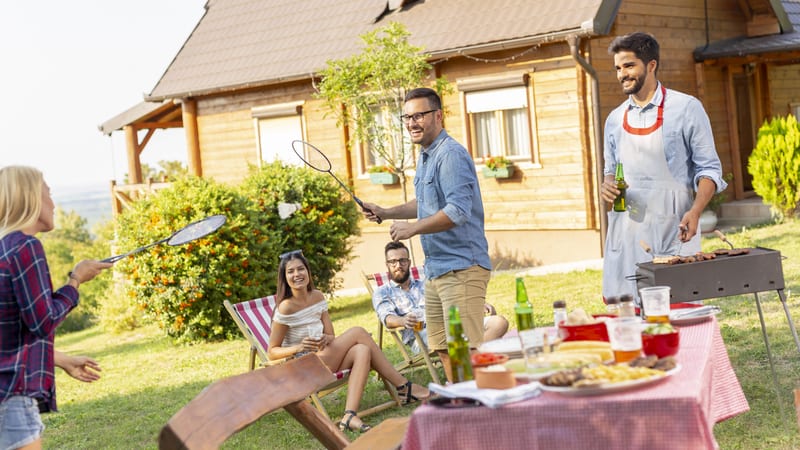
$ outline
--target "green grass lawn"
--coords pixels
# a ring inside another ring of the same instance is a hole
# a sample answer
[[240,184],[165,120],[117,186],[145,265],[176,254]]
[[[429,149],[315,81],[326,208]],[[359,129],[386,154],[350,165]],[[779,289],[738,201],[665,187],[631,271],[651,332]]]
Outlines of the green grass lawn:
[[[246,371],[248,346],[244,340],[185,346],[173,344],[156,329],[149,327],[121,334],[109,334],[96,328],[57,337],[57,348],[71,353],[91,355],[103,365],[103,379],[93,384],[80,383],[58,371],[57,379],[60,413],[43,415],[46,426],[44,447],[55,449],[153,449],[160,429],[173,414],[212,381]],[[715,434],[722,449],[800,449],[792,391],[800,385],[800,355],[794,344],[777,293],[760,294],[778,374],[781,412],[774,390],[753,296],[730,297],[709,302],[720,306],[723,311],[718,317],[730,357],[752,411],[716,425]],[[585,271],[525,278],[538,325],[552,322],[552,301],[565,298],[570,309],[580,306],[590,312],[601,312],[604,308],[600,299],[601,272]],[[796,293],[800,287],[800,223],[794,222],[729,234],[729,239],[739,246],[758,245],[781,250],[790,309],[794,318],[800,317]],[[300,425],[284,412],[278,412],[264,417],[226,442],[223,449],[310,449],[323,447]],[[375,334],[377,323],[367,295],[331,300],[331,312],[336,329],[340,332],[352,326],[364,326]],[[489,302],[513,321],[514,273],[494,274],[489,286]],[[371,380],[362,407],[379,403],[388,399],[381,382]],[[324,401],[333,418],[338,419],[344,408],[344,392],[326,397]],[[411,405],[366,417],[367,423],[376,424],[386,417],[409,415],[415,406]],[[429,376],[424,368],[410,375],[415,382],[428,383]],[[719,240],[705,240],[704,249],[722,247]],[[392,343],[387,350],[395,361],[400,359]]]

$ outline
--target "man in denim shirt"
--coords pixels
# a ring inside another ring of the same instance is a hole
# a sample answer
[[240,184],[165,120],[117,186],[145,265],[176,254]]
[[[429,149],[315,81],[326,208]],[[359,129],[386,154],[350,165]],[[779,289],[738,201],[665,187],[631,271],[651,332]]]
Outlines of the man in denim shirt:
[[709,119],[700,101],[693,97],[664,87],[656,78],[659,62],[659,44],[652,35],[639,32],[616,38],[608,49],[613,54],[616,74],[628,99],[610,114],[605,125],[604,172],[605,178],[601,188],[602,199],[611,203],[619,193],[614,178],[617,163],[623,163],[626,183],[626,212],[609,211],[603,271],[603,297],[631,294],[638,298],[635,282],[625,278],[635,274],[636,264],[653,259],[638,243],[643,242],[649,245],[654,255],[690,255],[700,251],[699,217],[711,197],[728,186],[722,179],[721,163],[716,152]]
[[388,208],[365,202],[365,217],[370,220],[385,219],[419,219],[414,222],[394,222],[389,230],[392,241],[405,240],[419,234],[425,257],[425,293],[428,340],[430,347],[437,351],[443,362],[448,380],[452,381],[447,350],[445,319],[449,306],[454,305],[459,308],[465,332],[472,348],[476,348],[483,340],[483,311],[491,267],[487,242],[484,232],[484,212],[474,163],[468,152],[443,129],[441,100],[434,90],[427,88],[417,88],[406,94],[402,119],[413,143],[420,145],[421,151],[414,180],[416,199],[403,204]]
[[[414,353],[419,353],[420,347],[412,330],[417,323],[422,322],[423,329],[418,333],[427,346],[427,331],[424,327],[425,315],[424,282],[411,276],[409,250],[401,241],[391,241],[385,245],[384,251],[389,277],[389,281],[379,287],[373,294],[372,300],[373,306],[380,321],[389,328],[401,328],[401,338],[404,344],[409,345]],[[487,302],[484,306],[483,331],[483,340],[488,341],[500,338],[505,334],[508,328],[508,320],[504,317],[496,314],[495,308]]]

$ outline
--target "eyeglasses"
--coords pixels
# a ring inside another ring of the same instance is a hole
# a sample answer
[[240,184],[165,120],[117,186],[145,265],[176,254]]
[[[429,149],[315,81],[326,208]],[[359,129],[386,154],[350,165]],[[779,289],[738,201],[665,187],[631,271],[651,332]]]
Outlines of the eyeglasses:
[[388,260],[386,261],[387,265],[393,266],[402,265],[404,266],[409,264],[411,259],[407,258],[401,258],[399,259],[394,259]]
[[286,252],[282,254],[279,256],[280,260],[288,259],[294,256],[298,256],[303,255],[303,253],[301,249],[297,249],[292,251]]
[[413,122],[417,123],[423,120],[425,115],[432,112],[438,111],[438,109],[428,110],[429,111],[420,112],[409,115],[404,114],[400,116],[400,118],[404,124],[408,124],[409,122],[413,120]]

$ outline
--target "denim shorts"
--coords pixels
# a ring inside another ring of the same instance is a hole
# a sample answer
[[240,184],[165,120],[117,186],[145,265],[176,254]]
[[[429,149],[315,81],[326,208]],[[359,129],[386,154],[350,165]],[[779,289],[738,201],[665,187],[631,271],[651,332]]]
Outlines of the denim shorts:
[[0,403],[0,450],[8,450],[15,449],[29,444],[40,438],[45,428],[41,420],[38,406],[36,400],[32,398],[24,396],[13,396]]

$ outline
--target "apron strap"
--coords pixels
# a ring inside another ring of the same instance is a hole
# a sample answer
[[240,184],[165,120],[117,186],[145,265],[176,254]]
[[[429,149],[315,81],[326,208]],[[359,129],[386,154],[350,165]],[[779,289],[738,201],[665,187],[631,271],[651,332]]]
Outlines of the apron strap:
[[663,119],[664,103],[666,94],[665,88],[662,83],[661,87],[662,95],[662,99],[658,108],[658,114],[655,123],[649,127],[643,128],[637,128],[628,124],[628,114],[629,108],[624,111],[623,122],[623,127],[628,133],[641,136],[651,134],[660,128],[663,124]]

